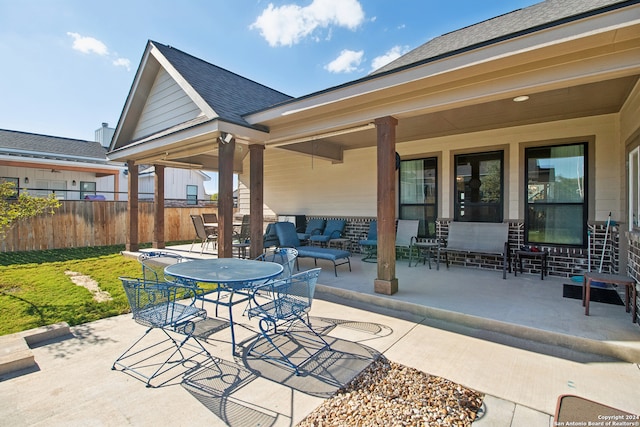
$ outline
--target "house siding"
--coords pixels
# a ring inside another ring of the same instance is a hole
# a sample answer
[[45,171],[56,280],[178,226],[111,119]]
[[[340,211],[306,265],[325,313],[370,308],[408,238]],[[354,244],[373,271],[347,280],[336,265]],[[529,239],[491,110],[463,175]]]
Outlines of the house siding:
[[[458,152],[480,152],[500,149],[505,151],[505,220],[516,221],[524,218],[525,201],[522,196],[524,165],[524,147],[565,142],[593,141],[589,187],[589,220],[605,221],[610,211],[614,220],[619,220],[625,216],[625,176],[618,166],[624,154],[617,125],[617,113],[601,116],[568,120],[424,140],[419,140],[396,144],[396,150],[403,159],[420,158],[434,156],[439,156],[439,217],[448,218],[453,217],[452,187],[453,167],[453,157]],[[345,151],[343,163],[333,164],[328,161],[274,149],[266,149],[264,171],[265,191],[264,198],[267,208],[277,214],[293,214],[371,217],[377,215],[376,148],[372,147]]]
[[197,106],[163,68],[161,69],[156,78],[139,119],[132,139],[138,139],[187,121],[196,118],[201,112]]

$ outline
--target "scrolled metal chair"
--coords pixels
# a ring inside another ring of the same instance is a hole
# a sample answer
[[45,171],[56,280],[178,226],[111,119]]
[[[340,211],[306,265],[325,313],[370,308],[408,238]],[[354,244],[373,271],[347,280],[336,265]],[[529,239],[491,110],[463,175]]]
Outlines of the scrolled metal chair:
[[150,251],[146,252],[143,252],[137,257],[142,267],[142,274],[144,279],[148,281],[154,281],[158,282],[167,280],[164,275],[164,270],[168,265],[172,265],[177,263],[191,261],[192,259],[184,257],[182,255],[167,251]]
[[[326,340],[311,327],[308,314],[311,308],[316,285],[321,269],[316,268],[307,271],[295,274],[289,277],[267,283],[258,287],[253,296],[252,306],[247,312],[250,319],[254,317],[259,318],[259,328],[262,337],[266,339],[267,345],[258,337],[247,350],[247,354],[254,353],[289,367],[295,371],[296,375],[300,375],[300,367],[313,357],[319,352],[331,348]],[[277,336],[284,336],[288,338],[287,343],[298,347],[297,349],[286,348],[286,353],[281,347],[288,344],[276,343]],[[293,363],[292,358],[299,358],[295,353],[300,351],[307,356],[299,363]],[[303,344],[316,345],[315,351],[311,353]],[[261,296],[262,292],[268,294],[272,298],[265,299]],[[299,324],[303,325],[305,329],[292,328]],[[265,344],[270,350],[261,350]]]
[[283,272],[276,278],[281,278],[290,277],[293,273],[296,259],[298,255],[298,251],[294,248],[268,248],[265,252],[256,258],[256,260],[277,263],[283,266]]
[[[134,321],[148,328],[143,335],[128,348],[113,364],[112,369],[130,372],[146,380],[147,387],[153,387],[152,381],[176,366],[182,366],[183,362],[202,354],[215,361],[211,355],[194,335],[197,319],[207,319],[207,311],[195,306],[195,294],[192,287],[184,286],[175,283],[152,281],[136,278],[120,277],[130,306]],[[159,342],[153,342],[144,347],[140,344],[154,328],[162,331],[166,338]],[[167,348],[158,347],[167,342],[173,343]],[[191,299],[191,304],[177,302]],[[171,352],[167,358],[166,352]]]

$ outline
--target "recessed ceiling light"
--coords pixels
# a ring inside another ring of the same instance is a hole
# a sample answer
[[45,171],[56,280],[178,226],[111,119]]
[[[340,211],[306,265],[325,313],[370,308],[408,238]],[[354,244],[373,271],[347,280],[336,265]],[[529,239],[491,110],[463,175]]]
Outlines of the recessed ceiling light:
[[528,100],[529,98],[529,96],[525,95],[521,95],[523,96],[518,96],[514,98],[513,99],[514,102],[523,102]]

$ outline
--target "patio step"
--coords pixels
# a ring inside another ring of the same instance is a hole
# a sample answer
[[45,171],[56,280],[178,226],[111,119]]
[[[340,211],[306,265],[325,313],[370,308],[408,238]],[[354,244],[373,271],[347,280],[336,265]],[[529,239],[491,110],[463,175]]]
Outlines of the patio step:
[[375,295],[361,293],[329,286],[317,284],[316,298],[338,303],[343,303],[348,300],[397,312],[421,316],[425,318],[425,323],[431,326],[481,338],[500,343],[543,352],[561,357],[584,360],[589,360],[588,355],[592,355],[605,359],[614,359],[634,363],[640,363],[640,347],[617,341],[604,341],[574,336],[557,332],[549,331],[466,314],[412,303]]
[[54,324],[0,337],[0,376],[6,375],[18,371],[37,367],[36,360],[30,348],[43,342],[70,334],[69,325],[65,322]]
[[7,374],[20,370],[30,368],[36,366],[34,356],[24,338],[14,334],[0,337],[0,377]]

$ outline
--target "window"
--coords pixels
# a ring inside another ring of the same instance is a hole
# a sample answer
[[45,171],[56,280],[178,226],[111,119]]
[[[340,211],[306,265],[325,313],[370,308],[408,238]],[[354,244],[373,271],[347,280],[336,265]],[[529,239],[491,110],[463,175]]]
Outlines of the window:
[[503,151],[459,155],[455,155],[456,180],[455,184],[454,217],[455,221],[472,222],[502,222],[503,218]]
[[19,180],[18,178],[10,177],[0,177],[0,183],[8,182],[12,182],[14,184],[13,189],[14,191],[15,189],[15,193],[13,196],[6,198],[9,200],[15,200],[18,198],[19,190]]
[[436,237],[437,201],[437,158],[424,158],[426,159],[408,160],[400,162],[400,207],[399,211],[401,219],[417,219],[420,221],[418,237]]
[[96,183],[92,182],[80,181],[80,199],[91,199],[91,196],[95,196],[96,194]]
[[640,148],[637,147],[629,153],[629,230],[640,227],[640,181],[639,183],[640,176],[639,172],[640,168]]
[[541,243],[584,247],[586,240],[587,209],[586,198],[586,143],[532,148],[525,149],[526,164],[525,168],[526,186],[525,239],[527,243]]
[[197,202],[198,196],[198,187],[194,185],[187,185],[186,191],[187,197],[186,196],[187,201],[187,205],[197,205],[198,201]]

